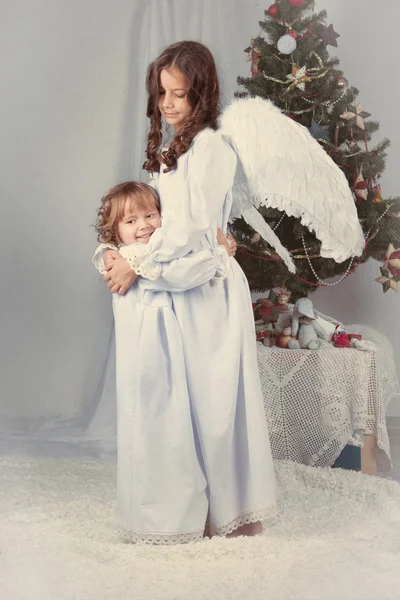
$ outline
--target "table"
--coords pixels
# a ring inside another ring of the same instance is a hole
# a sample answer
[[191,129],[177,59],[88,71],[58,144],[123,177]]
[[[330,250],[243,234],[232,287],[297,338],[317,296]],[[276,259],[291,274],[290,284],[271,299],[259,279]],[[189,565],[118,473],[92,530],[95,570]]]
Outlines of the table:
[[313,466],[332,466],[347,443],[361,446],[361,464],[363,473],[375,474],[377,469],[384,472],[391,469],[390,448],[385,416],[387,406],[390,400],[400,396],[400,391],[391,346],[386,337],[365,326],[353,325],[345,328],[350,333],[361,333],[363,340],[373,341],[376,348],[372,351],[334,348],[329,342],[322,342],[320,349],[315,351],[282,349],[278,347],[267,348],[258,342],[257,350],[266,417],[268,424],[273,458],[290,460]]

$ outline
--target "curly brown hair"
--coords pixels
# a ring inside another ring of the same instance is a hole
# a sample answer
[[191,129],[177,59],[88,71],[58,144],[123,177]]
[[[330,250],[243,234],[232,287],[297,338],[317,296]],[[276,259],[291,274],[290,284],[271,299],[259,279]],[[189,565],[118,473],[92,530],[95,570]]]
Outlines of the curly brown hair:
[[[146,153],[147,159],[142,168],[151,172],[159,172],[161,161],[166,165],[165,173],[177,167],[177,159],[188,150],[191,143],[196,134],[207,126],[215,130],[218,128],[218,120],[220,113],[220,95],[217,71],[214,59],[209,49],[200,43],[192,41],[182,41],[169,46],[162,53],[148,68],[146,84],[148,95],[147,115],[150,119],[150,128]],[[161,71],[173,67],[177,68],[188,79],[187,101],[193,109],[192,114],[166,151],[161,153],[162,139],[162,126],[161,113],[158,107]]]
[[160,202],[158,194],[151,186],[140,182],[128,181],[117,185],[109,190],[103,197],[101,201],[101,205],[97,213],[97,218],[95,226],[98,241],[102,243],[109,243],[118,246],[122,243],[118,233],[118,225],[124,217],[128,200],[130,203],[130,208],[134,207],[140,210],[154,210],[155,207],[160,212]]

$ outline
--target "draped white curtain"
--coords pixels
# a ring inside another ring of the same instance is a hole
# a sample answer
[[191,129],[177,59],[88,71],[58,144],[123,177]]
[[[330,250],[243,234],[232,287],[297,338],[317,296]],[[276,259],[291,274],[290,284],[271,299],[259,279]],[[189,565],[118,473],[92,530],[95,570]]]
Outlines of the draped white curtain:
[[71,419],[91,418],[100,403],[109,407],[109,412],[97,412],[97,432],[102,422],[109,423],[114,407],[113,337],[110,296],[91,264],[91,255],[96,243],[94,231],[90,227],[103,192],[118,181],[130,178],[141,178],[147,122],[144,84],[147,65],[167,44],[184,39],[196,39],[208,45],[217,59],[225,98],[230,98],[236,88],[236,75],[250,73],[244,50],[251,36],[258,34],[258,21],[264,13],[255,0],[117,0],[111,3],[104,0],[36,0],[3,0],[0,9],[1,31],[0,40],[2,93],[0,97],[0,117],[2,121],[0,218],[2,227],[0,239],[1,257],[0,366],[1,372],[0,429],[20,429],[40,425],[46,429],[50,421],[71,423]]
[[[254,35],[258,33],[258,21],[264,12],[257,10],[256,4],[235,0],[231,2],[205,0],[189,2],[185,0],[153,0],[148,3],[143,19],[140,40],[140,51],[144,58],[138,63],[138,78],[135,84],[131,103],[135,108],[135,142],[132,148],[131,172],[139,177],[144,174],[138,170],[143,161],[147,122],[143,117],[146,110],[146,95],[143,85],[147,65],[169,44],[184,39],[191,39],[201,41],[211,49],[218,64],[224,101],[230,101],[236,88],[236,78],[240,71],[245,72],[249,70],[243,50],[248,44],[249,30]],[[93,405],[93,411],[89,418],[88,437],[95,439],[105,439],[114,437],[116,430],[115,372],[115,347],[113,334],[111,335],[102,384],[98,389]]]
[[[169,43],[183,39],[196,39],[208,45],[217,59],[225,101],[231,97],[236,87],[236,75],[250,73],[244,49],[259,31],[258,22],[271,2],[258,0],[34,0],[2,0],[0,7],[0,79],[3,88],[0,97],[0,192],[0,267],[1,289],[0,332],[0,430],[18,429],[62,421],[94,419],[90,432],[95,435],[110,429],[114,404],[114,375],[112,367],[112,314],[109,294],[90,261],[96,242],[92,225],[102,193],[120,180],[141,177],[146,129],[144,78],[148,63]],[[398,81],[394,79],[386,96],[387,76],[372,57],[376,49],[364,32],[374,26],[376,3],[371,0],[320,0],[317,8],[326,8],[340,35],[338,52],[347,77],[363,91],[363,103],[381,123],[382,135],[389,132],[393,142],[383,184],[387,195],[398,193],[396,152],[400,142],[400,127],[395,118]],[[342,285],[316,294],[317,307],[347,322],[363,322],[387,334],[398,348],[398,294],[384,295],[372,279],[379,274],[377,265],[367,267]],[[379,43],[379,56],[388,63],[396,60],[393,52],[399,8],[387,1],[378,18],[386,33]],[[352,300],[343,304],[342,293]],[[353,27],[362,18],[362,27]],[[382,98],[389,104],[385,111]]]

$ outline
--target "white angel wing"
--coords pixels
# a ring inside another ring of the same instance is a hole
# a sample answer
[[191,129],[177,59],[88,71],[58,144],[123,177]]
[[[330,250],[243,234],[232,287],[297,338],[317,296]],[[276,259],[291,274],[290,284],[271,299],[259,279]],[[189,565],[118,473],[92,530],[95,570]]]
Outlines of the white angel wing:
[[276,208],[300,219],[302,224],[312,231],[321,242],[321,257],[333,259],[339,263],[352,256],[361,256],[365,242],[351,191],[343,173],[305,128],[286,116],[269,101],[258,98],[236,99],[225,109],[221,118],[221,132],[228,138],[239,158],[239,166],[234,188],[234,197],[230,220],[241,216],[272,245],[285,262],[290,271],[294,272],[294,264],[287,250],[283,248],[278,239],[256,209],[261,206]]

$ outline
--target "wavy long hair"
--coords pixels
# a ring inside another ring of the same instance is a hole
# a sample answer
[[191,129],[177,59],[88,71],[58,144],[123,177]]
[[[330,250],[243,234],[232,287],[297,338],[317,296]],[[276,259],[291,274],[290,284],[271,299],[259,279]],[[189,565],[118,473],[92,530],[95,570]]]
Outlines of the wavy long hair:
[[[202,44],[192,41],[182,41],[169,46],[162,53],[148,68],[146,86],[148,95],[147,116],[150,120],[150,128],[146,152],[147,160],[142,167],[146,170],[152,172],[159,172],[161,161],[166,165],[165,173],[176,168],[178,158],[188,150],[191,143],[196,134],[207,126],[215,130],[218,128],[218,120],[220,113],[220,93],[216,65],[211,52]],[[162,120],[161,113],[158,107],[161,71],[175,66],[187,78],[188,84],[187,100],[193,110],[191,115],[178,134],[174,138],[167,151],[162,152]]]

